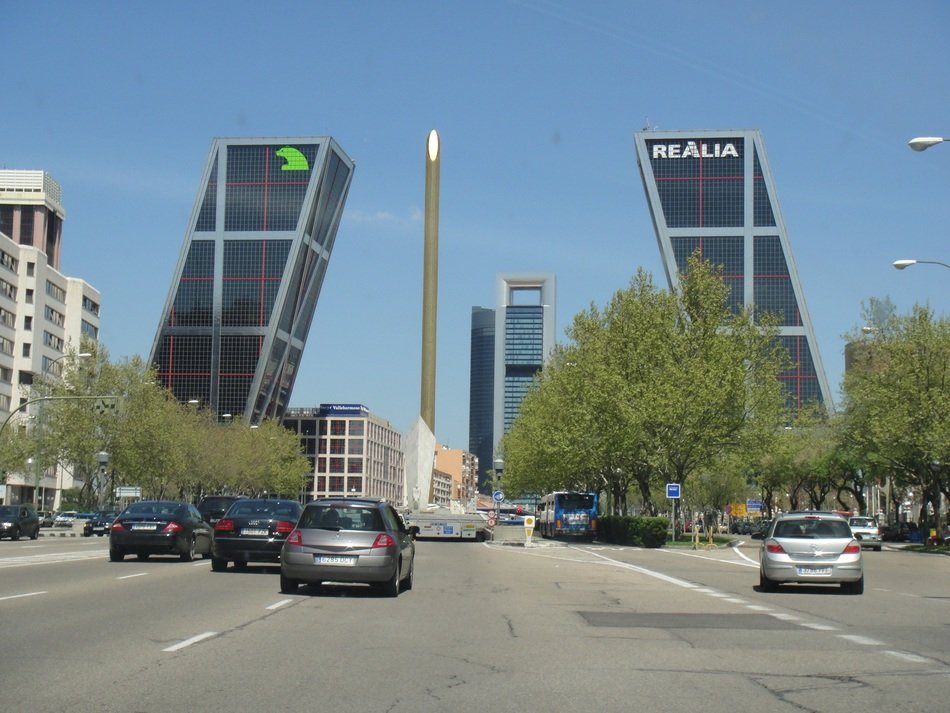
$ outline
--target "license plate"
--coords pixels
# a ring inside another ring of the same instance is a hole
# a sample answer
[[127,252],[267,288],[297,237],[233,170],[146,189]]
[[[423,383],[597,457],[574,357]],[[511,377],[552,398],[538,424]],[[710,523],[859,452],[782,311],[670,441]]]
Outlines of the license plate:
[[240,532],[241,536],[266,536],[269,534],[267,529],[242,528]]
[[314,563],[316,564],[342,566],[355,566],[357,561],[357,556],[331,555],[314,555]]
[[131,527],[132,530],[147,531],[153,531],[157,529],[157,524],[133,524]]
[[798,567],[798,574],[801,576],[813,576],[830,575],[832,571],[832,567]]

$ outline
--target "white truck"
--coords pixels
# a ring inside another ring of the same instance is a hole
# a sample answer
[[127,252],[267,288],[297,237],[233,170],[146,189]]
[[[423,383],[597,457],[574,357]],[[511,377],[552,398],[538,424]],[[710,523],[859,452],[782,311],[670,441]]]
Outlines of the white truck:
[[448,508],[440,508],[433,510],[405,513],[404,518],[409,531],[414,533],[417,539],[440,539],[481,541],[485,539],[485,532],[487,525],[486,517],[480,513],[454,512]]

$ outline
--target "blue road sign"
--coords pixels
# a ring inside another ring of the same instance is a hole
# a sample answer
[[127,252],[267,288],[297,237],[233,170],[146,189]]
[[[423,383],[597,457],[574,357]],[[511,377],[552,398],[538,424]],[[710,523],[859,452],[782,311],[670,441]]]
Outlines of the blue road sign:
[[495,490],[492,495],[493,500],[498,503],[502,502],[504,499],[504,493],[500,490]]
[[680,490],[680,483],[666,483],[666,494],[667,498],[674,499],[678,499],[681,497]]

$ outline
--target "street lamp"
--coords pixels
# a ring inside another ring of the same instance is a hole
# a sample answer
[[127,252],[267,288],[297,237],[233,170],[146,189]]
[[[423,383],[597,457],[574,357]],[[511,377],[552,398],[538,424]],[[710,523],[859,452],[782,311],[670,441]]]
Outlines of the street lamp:
[[950,268],[950,264],[939,261],[929,260],[907,259],[900,259],[893,262],[893,267],[899,270],[903,270],[910,266],[917,264],[933,264],[940,265],[944,267]]
[[917,137],[908,142],[909,147],[915,151],[923,151],[932,146],[950,140],[950,139],[942,137]]

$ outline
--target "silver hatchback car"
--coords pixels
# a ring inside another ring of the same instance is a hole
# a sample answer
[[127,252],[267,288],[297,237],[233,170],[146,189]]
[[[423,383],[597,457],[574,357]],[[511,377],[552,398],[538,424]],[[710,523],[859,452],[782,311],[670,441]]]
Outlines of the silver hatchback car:
[[295,528],[287,537],[281,549],[281,592],[294,593],[300,584],[320,585],[325,582],[370,584],[388,596],[396,597],[403,590],[410,590],[413,584],[415,544],[412,536],[397,512],[387,502],[366,498],[343,497],[314,500],[306,505]]
[[786,513],[776,517],[765,534],[760,549],[760,590],[775,591],[779,584],[792,583],[820,584],[837,582],[845,592],[862,595],[864,588],[863,562],[861,544],[854,538],[847,519],[835,513],[807,511]]

